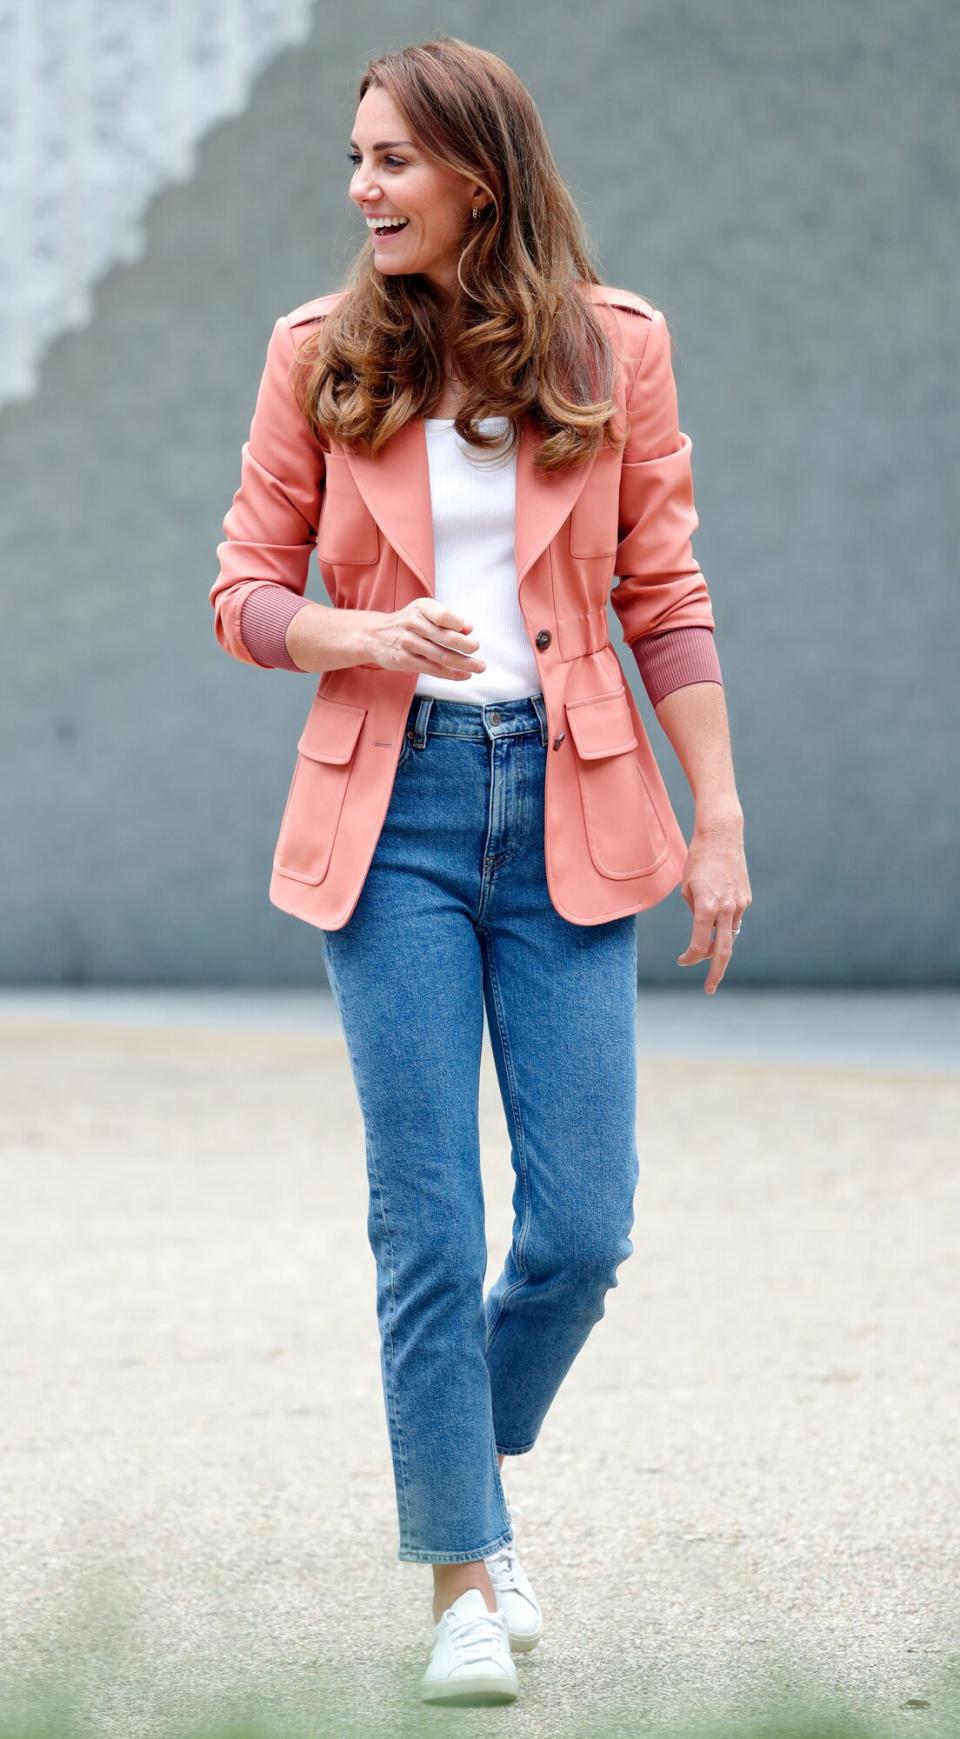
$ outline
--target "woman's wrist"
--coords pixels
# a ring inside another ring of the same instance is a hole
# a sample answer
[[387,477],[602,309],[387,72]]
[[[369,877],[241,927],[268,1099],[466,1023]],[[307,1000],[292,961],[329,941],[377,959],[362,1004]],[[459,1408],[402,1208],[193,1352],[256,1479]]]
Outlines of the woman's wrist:
[[743,835],[744,815],[742,807],[735,793],[715,794],[695,800],[695,831],[700,834],[724,834]]
[[290,620],[285,637],[288,652],[299,668],[317,673],[330,669],[354,667],[373,660],[373,626],[383,612],[331,607],[314,602],[299,611]]

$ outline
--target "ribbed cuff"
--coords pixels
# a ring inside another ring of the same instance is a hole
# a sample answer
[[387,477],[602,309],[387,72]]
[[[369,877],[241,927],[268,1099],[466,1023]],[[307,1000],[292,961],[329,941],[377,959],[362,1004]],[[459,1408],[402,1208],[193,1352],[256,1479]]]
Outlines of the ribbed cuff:
[[310,601],[282,585],[266,582],[247,595],[242,605],[240,617],[240,636],[254,660],[263,666],[303,672],[287,651],[285,633],[290,620]]
[[700,626],[684,626],[643,636],[630,643],[649,699],[654,706],[674,689],[696,682],[711,681],[724,685],[712,628]]

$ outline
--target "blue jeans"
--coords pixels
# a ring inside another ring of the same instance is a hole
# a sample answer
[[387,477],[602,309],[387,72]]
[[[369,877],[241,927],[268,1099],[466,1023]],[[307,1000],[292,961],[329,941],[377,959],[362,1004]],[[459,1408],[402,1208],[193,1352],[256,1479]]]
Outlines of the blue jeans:
[[[344,928],[320,932],[326,968],[341,1020],[363,1121],[370,1193],[367,1230],[375,1261],[382,1378],[399,1517],[399,1559],[436,1564],[480,1559],[512,1538],[496,1455],[530,1451],[555,1393],[603,1310],[619,1264],[632,1252],[633,1199],[639,1173],[636,1143],[636,914],[586,927],[565,920],[550,904],[544,865],[544,786],[549,737],[543,696],[483,704],[414,695],[385,822],[358,902]],[[502,1272],[483,1300],[487,1258],[477,1105],[485,1007],[515,1172],[512,1243]]]

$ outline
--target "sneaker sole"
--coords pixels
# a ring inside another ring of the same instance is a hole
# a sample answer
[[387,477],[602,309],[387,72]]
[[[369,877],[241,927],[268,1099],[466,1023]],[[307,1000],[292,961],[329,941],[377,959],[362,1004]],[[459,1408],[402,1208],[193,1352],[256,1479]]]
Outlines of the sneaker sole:
[[488,1675],[478,1674],[468,1678],[463,1677],[456,1680],[421,1680],[420,1691],[422,1700],[445,1704],[492,1704],[513,1702],[518,1696],[518,1685],[505,1681],[501,1675],[494,1679]]
[[533,1649],[540,1642],[542,1635],[542,1630],[538,1630],[536,1633],[520,1635],[509,1634],[509,1643],[512,1651],[524,1653]]

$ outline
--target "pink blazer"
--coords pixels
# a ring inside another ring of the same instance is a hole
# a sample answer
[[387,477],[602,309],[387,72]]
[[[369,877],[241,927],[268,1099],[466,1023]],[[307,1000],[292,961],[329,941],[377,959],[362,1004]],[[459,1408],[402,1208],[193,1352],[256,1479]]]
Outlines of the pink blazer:
[[[575,924],[595,924],[650,908],[677,887],[687,848],[635,701],[609,637],[607,606],[611,602],[628,643],[680,626],[715,627],[708,587],[690,545],[698,520],[693,497],[690,438],[679,429],[670,336],[663,314],[641,296],[605,285],[582,285],[580,291],[599,307],[619,363],[613,397],[627,412],[629,436],[623,455],[602,451],[584,465],[546,476],[534,470],[535,431],[525,419],[517,459],[515,559],[520,607],[535,653],[550,731],[545,777],[545,868],[550,898],[557,912]],[[217,640],[236,659],[260,666],[241,636],[242,604],[259,587],[285,588],[296,609],[303,601],[313,550],[332,606],[390,612],[434,590],[434,551],[425,432],[422,418],[408,423],[376,458],[320,446],[295,402],[289,376],[296,340],[335,305],[343,291],[314,299],[275,321],[248,440],[243,446],[241,482],[223,522],[226,541],[218,545],[220,572],[210,591]],[[405,720],[419,676],[367,664],[321,673],[302,729],[273,859],[268,899],[279,908],[323,930],[346,924],[359,897],[389,805]]]

